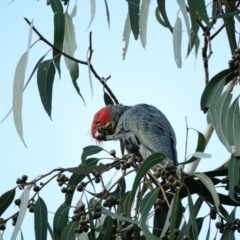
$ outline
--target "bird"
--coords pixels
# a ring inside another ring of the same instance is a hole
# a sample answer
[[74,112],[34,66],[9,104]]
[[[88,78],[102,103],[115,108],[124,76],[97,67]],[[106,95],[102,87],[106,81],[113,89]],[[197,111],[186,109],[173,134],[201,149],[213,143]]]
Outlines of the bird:
[[166,159],[159,164],[163,167],[167,162],[171,162],[175,167],[178,163],[176,145],[176,135],[169,121],[161,111],[152,105],[144,104],[137,104],[133,106],[127,106],[120,104],[113,105],[108,105],[99,110],[94,116],[91,128],[91,136],[99,142],[106,141],[119,140],[126,149],[128,153],[133,154],[140,157],[144,160],[153,153],[159,152],[165,155]]

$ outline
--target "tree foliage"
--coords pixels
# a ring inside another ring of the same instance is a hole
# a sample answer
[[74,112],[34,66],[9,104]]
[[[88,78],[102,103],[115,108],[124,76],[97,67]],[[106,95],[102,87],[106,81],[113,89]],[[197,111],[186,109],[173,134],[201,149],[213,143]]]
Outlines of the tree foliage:
[[[210,2],[202,0],[175,0],[179,7],[175,23],[170,23],[165,0],[157,0],[155,15],[160,27],[167,28],[173,36],[174,59],[178,67],[182,68],[182,29],[185,25],[188,37],[186,57],[193,51],[198,54],[201,38],[203,42],[202,54],[206,85],[200,101],[202,111],[206,114],[207,121],[215,130],[220,141],[229,152],[231,156],[227,167],[204,173],[197,172],[185,173],[183,168],[190,163],[197,162],[198,158],[207,157],[203,152],[210,137],[197,132],[198,140],[195,154],[177,167],[169,165],[160,170],[152,171],[151,168],[165,158],[162,153],[154,153],[143,162],[135,156],[131,155],[116,156],[115,151],[109,152],[97,146],[87,146],[83,150],[80,166],[73,168],[57,168],[31,181],[25,175],[17,179],[15,187],[0,196],[0,232],[4,233],[11,218],[15,226],[11,239],[16,239],[27,211],[34,212],[34,230],[36,239],[47,239],[47,232],[54,239],[196,239],[208,223],[217,219],[216,224],[216,229],[208,229],[206,239],[209,239],[209,231],[214,231],[224,239],[235,239],[234,231],[240,232],[240,220],[235,217],[236,210],[240,203],[239,171],[240,167],[240,117],[238,95],[234,100],[232,92],[239,79],[239,70],[240,50],[237,46],[236,36],[240,18],[238,17],[240,1],[216,0]],[[24,139],[22,124],[22,95],[29,82],[36,72],[38,90],[43,107],[51,119],[53,83],[57,74],[61,76],[60,61],[64,58],[74,88],[83,100],[80,89],[77,83],[80,65],[85,65],[89,73],[89,82],[92,87],[91,73],[104,87],[104,100],[106,104],[118,104],[118,100],[106,83],[109,77],[101,78],[94,68],[91,62],[93,52],[90,32],[86,62],[73,57],[77,47],[73,19],[76,14],[76,4],[70,13],[68,0],[49,0],[48,3],[52,9],[54,18],[54,43],[49,42],[33,25],[29,20],[25,19],[30,27],[28,48],[19,61],[15,70],[13,100],[13,109],[14,120],[17,132],[23,143],[27,145]],[[136,40],[140,39],[142,46],[146,48],[147,36],[147,23],[150,0],[127,0],[128,9],[123,36],[125,43],[123,51],[123,60],[126,56],[131,33]],[[211,44],[220,32],[225,30],[227,36],[232,58],[228,63],[228,68],[222,70],[209,80],[208,62],[212,54]],[[62,203],[56,210],[53,223],[48,223],[47,199],[41,198],[41,190],[47,186],[54,178],[65,195]],[[47,52],[40,57],[25,85],[24,83],[29,51],[35,46],[31,44],[31,35],[36,33],[41,41],[50,46],[52,51],[52,57]],[[105,173],[118,171],[117,180],[106,182],[104,178]],[[100,159],[92,156],[104,150],[109,156],[105,158],[111,162],[106,164]],[[5,211],[14,203],[20,208],[11,216],[5,216]],[[96,0],[91,0],[91,12],[90,27],[96,11]],[[131,175],[135,177],[130,192],[126,187],[126,178]],[[204,217],[199,217],[199,213],[204,204],[209,207],[209,214]],[[110,27],[111,10],[105,0],[107,22]],[[79,195],[79,201],[75,207],[72,203],[73,195]],[[22,191],[20,198],[14,199],[17,188]],[[232,213],[225,210],[226,206],[234,206]],[[102,185],[102,191],[98,192],[96,188],[97,183]],[[188,218],[184,217],[185,212],[189,212]],[[217,25],[221,19],[223,25]],[[227,190],[223,194],[220,188]],[[188,203],[185,207],[184,198]]]

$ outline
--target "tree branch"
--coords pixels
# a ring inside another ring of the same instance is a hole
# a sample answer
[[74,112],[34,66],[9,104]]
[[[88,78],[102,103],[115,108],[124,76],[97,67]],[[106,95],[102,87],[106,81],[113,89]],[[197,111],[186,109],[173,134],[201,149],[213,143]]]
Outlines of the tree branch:
[[[71,60],[76,62],[80,64],[87,65],[89,64],[85,61],[80,60],[73,57],[63,52],[57,48],[41,35],[35,27],[33,25],[33,31],[39,36],[40,40],[41,40],[51,47],[53,49],[58,52],[62,55],[70,59]],[[91,71],[94,75],[104,87],[107,91],[109,94],[113,99],[116,104],[120,104],[119,103],[117,99],[111,90],[106,83],[104,83],[100,80],[102,79],[97,73],[93,67],[91,63],[90,64],[90,69]],[[26,22],[30,25],[32,23],[26,18],[24,18]],[[91,51],[90,54],[90,58],[92,54],[92,52]],[[90,45],[89,49],[91,49],[92,46]],[[90,43],[91,41],[91,36],[90,38]]]

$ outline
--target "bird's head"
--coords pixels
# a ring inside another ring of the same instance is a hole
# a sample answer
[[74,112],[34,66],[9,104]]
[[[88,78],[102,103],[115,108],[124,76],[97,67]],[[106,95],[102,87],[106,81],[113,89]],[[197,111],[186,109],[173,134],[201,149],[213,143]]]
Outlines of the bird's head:
[[112,120],[110,114],[110,106],[106,106],[98,111],[94,116],[91,128],[91,133],[92,137],[96,139],[97,141],[101,141],[106,140],[105,136],[107,135],[111,135],[114,131],[115,129],[115,125]]

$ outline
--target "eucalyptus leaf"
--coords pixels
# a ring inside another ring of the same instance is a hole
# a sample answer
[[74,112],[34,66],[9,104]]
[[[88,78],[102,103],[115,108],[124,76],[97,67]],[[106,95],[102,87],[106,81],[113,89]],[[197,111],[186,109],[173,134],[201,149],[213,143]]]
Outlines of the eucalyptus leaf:
[[174,58],[176,63],[179,69],[180,68],[182,67],[181,45],[182,43],[182,23],[180,18],[178,17],[177,17],[173,31],[173,42]]

